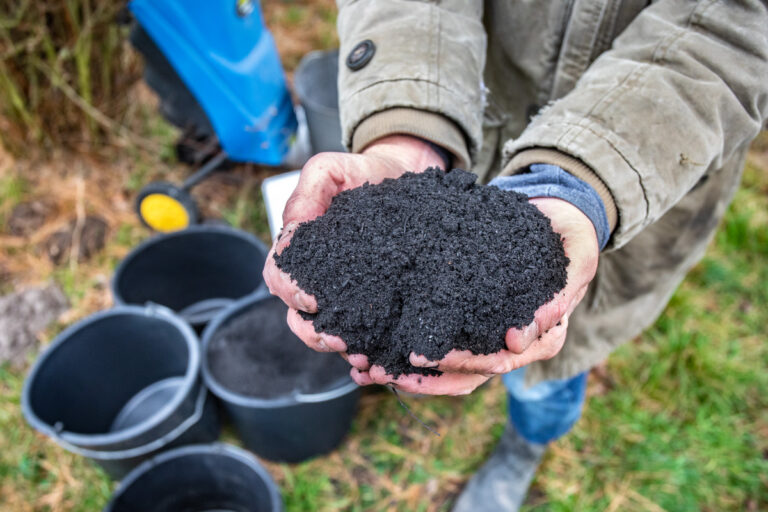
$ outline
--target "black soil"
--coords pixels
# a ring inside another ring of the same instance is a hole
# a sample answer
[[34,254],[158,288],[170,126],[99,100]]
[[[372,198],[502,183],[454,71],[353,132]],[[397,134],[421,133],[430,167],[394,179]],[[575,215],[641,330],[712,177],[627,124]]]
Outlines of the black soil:
[[475,184],[475,175],[464,171],[429,169],[423,173],[411,173],[373,185],[368,184],[338,194],[325,214],[298,227],[289,246],[275,259],[278,267],[292,276],[301,288],[317,298],[318,314],[303,314],[312,321],[316,330],[339,336],[347,343],[349,354],[366,354],[371,363],[381,365],[393,376],[410,373],[437,374],[435,370],[415,368],[407,361],[411,351],[437,361],[452,349],[469,350],[475,354],[496,353],[505,347],[505,332],[512,327],[523,327],[533,322],[534,312],[565,286],[567,259],[560,236],[552,230],[550,222],[523,194]]
[[308,348],[291,332],[286,323],[287,307],[278,298],[271,298],[259,303],[258,307],[246,311],[235,317],[214,333],[208,346],[208,359],[211,372],[215,379],[227,389],[250,397],[271,398],[290,394],[294,391],[306,393],[319,392],[333,388],[335,384],[348,377],[349,366],[338,354],[318,353]]

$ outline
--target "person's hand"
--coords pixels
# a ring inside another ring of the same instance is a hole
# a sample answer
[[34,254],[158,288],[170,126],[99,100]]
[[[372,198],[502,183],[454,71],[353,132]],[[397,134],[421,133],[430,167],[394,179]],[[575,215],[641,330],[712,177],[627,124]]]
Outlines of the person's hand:
[[554,198],[536,198],[530,200],[551,220],[553,229],[562,236],[566,255],[570,261],[567,270],[567,286],[549,302],[540,307],[535,314],[534,322],[522,329],[509,329],[505,336],[506,349],[494,354],[484,355],[474,355],[469,351],[451,351],[440,361],[430,361],[422,355],[412,353],[409,360],[413,366],[435,368],[443,372],[441,376],[401,375],[395,380],[379,366],[367,367],[367,361],[359,361],[352,373],[353,379],[362,386],[375,383],[392,385],[404,391],[427,394],[467,394],[496,374],[506,373],[536,361],[552,358],[560,351],[565,341],[569,317],[586,293],[588,286],[596,272],[599,254],[597,236],[591,221],[577,208],[568,202]]
[[[311,321],[303,320],[297,311],[312,313],[317,311],[316,299],[299,288],[294,280],[275,265],[274,254],[280,254],[288,246],[295,230],[300,223],[307,222],[325,213],[335,195],[345,190],[358,187],[367,182],[375,184],[387,178],[396,178],[407,172],[420,172],[429,167],[444,167],[443,159],[431,146],[418,138],[402,135],[393,135],[375,141],[360,154],[334,153],[321,153],[310,159],[302,170],[297,187],[289,199],[283,213],[283,230],[267,256],[263,276],[271,293],[278,296],[289,306],[288,325],[299,338],[311,348],[320,351],[346,352],[346,345],[339,337],[315,332]],[[358,355],[348,356],[349,363],[367,369],[367,357]]]

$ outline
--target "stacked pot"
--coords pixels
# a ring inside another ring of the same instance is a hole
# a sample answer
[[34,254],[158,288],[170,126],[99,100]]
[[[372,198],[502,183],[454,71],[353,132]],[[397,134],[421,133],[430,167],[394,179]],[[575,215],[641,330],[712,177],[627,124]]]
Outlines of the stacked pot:
[[[116,307],[93,315],[63,331],[39,357],[26,380],[22,398],[23,413],[31,425],[68,450],[94,460],[113,478],[125,480],[106,510],[187,510],[188,504],[204,504],[206,509],[279,511],[282,506],[276,486],[267,473],[248,452],[213,443],[219,438],[219,408],[227,413],[247,448],[271,460],[297,462],[334,449],[349,429],[360,392],[347,374],[320,390],[297,389],[277,396],[249,396],[227,387],[207,362],[210,343],[228,323],[273,301],[260,277],[268,249],[251,234],[224,226],[195,226],[183,231],[155,236],[136,248],[120,264],[112,281]],[[258,346],[260,335],[257,328],[250,342]],[[294,336],[286,334],[285,343],[301,343]]]

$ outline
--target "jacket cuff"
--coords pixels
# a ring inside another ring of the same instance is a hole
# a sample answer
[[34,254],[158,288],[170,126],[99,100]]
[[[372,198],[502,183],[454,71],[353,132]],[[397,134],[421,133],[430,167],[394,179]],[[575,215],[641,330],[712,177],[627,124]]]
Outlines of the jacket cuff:
[[512,190],[523,194],[531,198],[543,197],[558,198],[568,202],[584,213],[591,222],[596,232],[599,248],[601,252],[610,238],[610,230],[605,208],[601,199],[593,187],[558,166],[538,163],[530,165],[527,172],[510,176],[497,177],[489,184],[505,190]]
[[505,145],[503,155],[503,169],[509,173],[518,170],[508,165],[522,151],[537,149],[549,149],[571,157],[581,162],[602,181],[612,197],[613,207],[606,200],[606,208],[616,209],[615,227],[606,250],[621,248],[644,229],[651,221],[649,215],[650,204],[647,189],[662,186],[655,175],[642,175],[632,163],[640,160],[637,154],[637,149],[597,123],[584,117],[554,116],[544,115],[535,120],[517,139],[508,141]]
[[616,227],[618,219],[618,214],[616,205],[612,195],[603,181],[594,171],[581,161],[571,156],[556,150],[542,148],[526,149],[515,155],[504,168],[502,175],[516,174],[526,169],[533,164],[548,164],[557,166],[590,185],[598,194],[604,205],[610,231],[613,232]]
[[470,160],[467,144],[462,131],[455,123],[445,116],[431,112],[410,108],[392,108],[372,114],[363,120],[355,129],[352,135],[350,151],[358,153],[376,140],[389,135],[401,134],[410,135],[424,139],[445,149],[454,157],[453,166],[464,169],[468,169]]

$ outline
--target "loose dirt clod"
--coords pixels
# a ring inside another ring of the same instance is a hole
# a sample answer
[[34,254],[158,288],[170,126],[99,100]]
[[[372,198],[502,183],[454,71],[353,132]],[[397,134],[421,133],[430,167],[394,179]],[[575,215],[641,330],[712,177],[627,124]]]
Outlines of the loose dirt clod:
[[7,223],[9,233],[13,236],[29,236],[45,224],[46,219],[51,213],[54,208],[49,202],[42,200],[35,200],[17,204],[12,210]]
[[[79,244],[77,248],[77,258],[79,262],[85,262],[104,248],[108,227],[106,221],[100,217],[87,215],[79,232]],[[73,239],[77,238],[77,219],[72,219],[65,229],[55,232],[48,237],[44,243],[46,252],[53,263],[57,265],[64,263],[72,252]]]
[[465,171],[429,169],[422,173],[407,173],[397,179],[388,179],[377,185],[367,185],[338,194],[325,214],[298,227],[288,247],[275,258],[277,265],[318,301],[318,313],[303,316],[312,320],[316,331],[340,336],[347,343],[349,354],[367,354],[370,363],[383,366],[391,376],[412,373],[435,375],[437,370],[412,367],[408,359],[411,351],[437,361],[453,349],[468,350],[475,354],[490,354],[505,349],[505,332],[512,327],[522,327],[533,322],[534,312],[565,286],[567,259],[560,236],[553,231],[549,220],[521,194],[474,184],[476,176]]
[[7,362],[18,369],[25,363],[29,352],[38,346],[38,334],[65,312],[69,306],[66,296],[56,284],[49,284],[42,287],[31,287],[0,297],[0,367]]
[[331,389],[336,382],[347,377],[350,366],[337,354],[319,353],[310,349],[290,331],[286,323],[287,307],[278,298],[270,298],[258,307],[244,312],[231,320],[213,335],[207,351],[212,375],[227,389],[251,397],[269,398],[288,395],[294,391],[312,393]]

